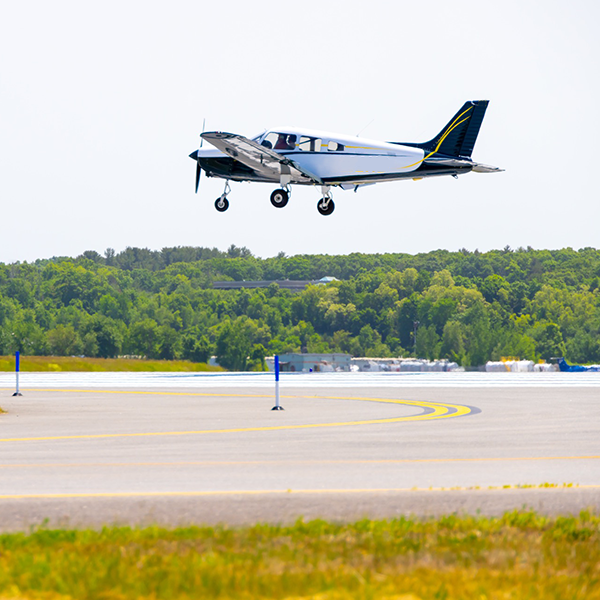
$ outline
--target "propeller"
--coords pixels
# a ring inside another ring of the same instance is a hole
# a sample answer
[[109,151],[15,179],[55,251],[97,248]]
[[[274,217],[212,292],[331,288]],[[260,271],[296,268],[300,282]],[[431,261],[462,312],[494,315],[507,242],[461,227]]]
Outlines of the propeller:
[[[199,156],[199,151],[195,151],[191,156],[196,155],[196,159],[197,163],[196,168],[195,191],[196,194],[198,191],[202,170],[200,163]],[[202,134],[205,130],[205,119],[203,119]],[[199,147],[201,150],[203,143],[203,138],[201,137],[200,145]]]
[[198,191],[201,174],[202,170],[200,164],[201,163],[197,160],[196,174],[195,185],[195,193],[199,192]]

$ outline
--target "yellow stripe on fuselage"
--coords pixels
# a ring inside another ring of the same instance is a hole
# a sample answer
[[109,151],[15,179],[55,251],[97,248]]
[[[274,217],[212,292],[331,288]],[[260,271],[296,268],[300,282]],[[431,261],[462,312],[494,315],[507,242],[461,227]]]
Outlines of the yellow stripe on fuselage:
[[466,117],[459,121],[463,115],[470,111],[473,107],[471,106],[460,114],[456,118],[450,125],[446,131],[441,137],[439,142],[434,150],[422,159],[414,163],[402,168],[410,168],[420,164],[426,160],[434,154],[437,153],[443,142],[450,133],[459,125],[471,117]]

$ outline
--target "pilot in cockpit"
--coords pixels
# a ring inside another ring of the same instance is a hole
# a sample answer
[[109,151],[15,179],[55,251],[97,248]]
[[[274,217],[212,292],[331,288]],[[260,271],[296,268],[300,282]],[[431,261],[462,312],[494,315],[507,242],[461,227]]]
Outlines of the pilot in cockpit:
[[290,134],[287,139],[288,149],[291,150],[295,150],[296,144],[296,135]]

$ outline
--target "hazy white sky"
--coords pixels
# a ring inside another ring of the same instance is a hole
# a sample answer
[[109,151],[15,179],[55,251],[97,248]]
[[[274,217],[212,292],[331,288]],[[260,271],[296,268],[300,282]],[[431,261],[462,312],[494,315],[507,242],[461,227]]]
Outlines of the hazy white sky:
[[[541,248],[600,246],[600,208],[597,141],[600,137],[600,35],[600,4],[595,0],[494,2],[311,0],[301,2],[173,0],[169,2],[113,0],[100,1],[4,2],[0,27],[0,261],[9,262],[130,246],[158,249],[167,246],[246,246],[259,256],[302,253],[401,252],[530,246]],[[212,204],[223,188],[223,180],[202,178],[199,195],[193,195],[195,163],[187,156],[197,147],[204,117],[208,128],[251,135],[281,123],[355,134],[371,122],[362,135],[382,140],[421,141],[432,138],[468,99],[491,100],[473,155],[476,160],[505,168],[506,173],[380,184],[355,192],[334,190],[335,213],[325,218],[316,212],[319,188],[295,186],[289,205],[280,211],[268,202],[273,184],[232,183],[229,211],[219,215]]]

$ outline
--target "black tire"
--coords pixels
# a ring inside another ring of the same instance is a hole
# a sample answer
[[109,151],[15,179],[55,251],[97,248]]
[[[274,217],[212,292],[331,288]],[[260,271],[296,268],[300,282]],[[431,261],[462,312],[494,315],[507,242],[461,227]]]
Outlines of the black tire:
[[278,208],[282,208],[286,206],[289,200],[289,195],[287,191],[283,189],[277,189],[272,192],[270,198],[270,202],[271,200],[272,205]]
[[327,206],[324,206],[322,200],[320,200],[317,205],[318,212],[322,215],[327,216],[332,214],[335,208],[335,206],[333,200],[329,200]]
[[229,207],[229,201],[225,198],[219,197],[215,202],[215,207],[217,211],[221,212],[225,212]]

